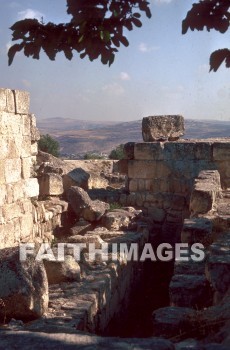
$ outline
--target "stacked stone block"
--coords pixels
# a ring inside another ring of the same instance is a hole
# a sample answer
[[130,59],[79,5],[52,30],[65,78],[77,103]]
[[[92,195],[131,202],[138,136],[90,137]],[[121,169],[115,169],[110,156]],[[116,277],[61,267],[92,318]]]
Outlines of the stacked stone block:
[[189,210],[189,202],[195,179],[202,170],[219,170],[221,186],[224,190],[230,187],[230,139],[225,139],[219,140],[213,139],[211,140],[186,140],[159,142],[129,143],[125,145],[125,159],[119,162],[121,172],[127,175],[127,194],[122,197],[123,204],[132,205],[145,208],[149,211],[151,207],[160,209]]
[[29,113],[29,94],[23,91],[6,89],[0,89],[0,248],[9,247],[26,240],[31,236],[33,229],[33,224],[32,205],[31,198],[35,197],[39,195],[39,188],[37,179],[33,177],[33,165],[36,161],[37,147],[37,141],[39,138],[39,133],[36,127],[36,121],[35,116]]

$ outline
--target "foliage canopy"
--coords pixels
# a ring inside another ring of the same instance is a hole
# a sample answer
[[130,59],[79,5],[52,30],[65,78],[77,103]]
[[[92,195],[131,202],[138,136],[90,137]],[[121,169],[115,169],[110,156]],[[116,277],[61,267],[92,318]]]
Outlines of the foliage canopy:
[[[113,62],[116,54],[120,45],[128,46],[129,42],[123,32],[126,29],[131,30],[135,27],[141,27],[142,23],[140,18],[143,12],[149,18],[151,17],[150,2],[143,0],[67,0],[67,12],[71,17],[70,22],[55,24],[51,22],[46,24],[36,19],[26,19],[16,22],[10,29],[13,31],[12,36],[13,41],[21,41],[11,46],[8,52],[9,65],[11,65],[16,53],[23,50],[25,56],[39,59],[41,48],[51,60],[55,60],[57,52],[63,52],[68,60],[71,60],[73,56],[73,51],[77,51],[82,59],[87,56],[92,61],[100,57],[102,63],[110,66]],[[230,21],[230,0],[201,0],[193,4],[182,24],[182,34],[186,34],[188,29],[195,30],[214,29],[224,34],[229,29]],[[227,48],[223,48],[212,53],[210,57],[210,71],[217,71],[223,61],[228,69],[230,66],[230,50]]]
[[54,60],[58,52],[63,51],[67,59],[71,60],[73,56],[73,50],[75,50],[80,54],[80,58],[87,56],[92,61],[101,55],[101,59],[102,63],[111,65],[113,63],[117,49],[122,44],[127,47],[129,43],[123,32],[124,27],[131,31],[134,26],[141,27],[142,23],[140,19],[142,11],[150,18],[151,14],[148,1],[144,0],[67,0],[67,13],[72,16],[70,22],[66,23],[55,24],[50,22],[46,24],[35,19],[26,19],[16,22],[10,29],[13,31],[12,36],[12,41],[20,40],[20,43],[14,45],[8,50],[9,64],[11,64],[16,53],[22,50],[27,57],[31,57],[38,60],[42,48],[50,59]]
[[[202,0],[198,3],[194,3],[191,10],[187,14],[186,18],[182,21],[182,34],[187,33],[188,29],[201,31],[206,28],[209,32],[212,28],[222,33],[226,33],[229,28],[230,24],[230,0]],[[220,49],[213,52],[210,57],[210,70],[216,72],[222,63],[225,62],[226,67],[230,69],[230,51],[227,47],[223,49]]]

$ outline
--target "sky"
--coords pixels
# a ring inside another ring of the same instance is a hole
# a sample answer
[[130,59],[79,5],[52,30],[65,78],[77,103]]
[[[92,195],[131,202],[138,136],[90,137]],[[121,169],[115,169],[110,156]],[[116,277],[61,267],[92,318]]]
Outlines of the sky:
[[50,61],[43,52],[40,56],[40,61],[25,57],[22,53],[16,55],[12,65],[8,67],[7,51],[11,42],[11,31],[9,27],[17,20],[27,18],[42,18],[45,23],[51,21],[56,23],[69,21],[71,17],[66,14],[66,0],[60,0],[0,0],[1,8],[0,33],[0,87],[30,91],[31,101],[30,111],[39,119],[58,117],[88,120],[113,121],[125,121],[138,120],[151,115],[180,114],[187,118],[201,119],[230,120],[230,69],[226,69],[224,65],[215,73],[209,73],[209,56],[214,49],[229,47],[229,33],[223,34],[213,31],[189,32],[185,35],[181,35],[181,24],[192,4],[196,0],[151,0],[152,19],[142,18],[143,26],[125,34],[130,42],[129,48],[123,47],[119,50],[112,67],[105,66],[98,60],[91,62],[86,58],[81,60],[76,52],[72,60],[68,61],[62,52],[58,54],[55,61]]

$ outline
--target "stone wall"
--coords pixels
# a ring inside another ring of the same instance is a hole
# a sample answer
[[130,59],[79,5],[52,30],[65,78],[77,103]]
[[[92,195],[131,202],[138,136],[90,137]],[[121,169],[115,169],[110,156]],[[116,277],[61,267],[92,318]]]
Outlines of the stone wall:
[[128,205],[132,205],[145,208],[148,213],[154,215],[156,220],[163,221],[165,217],[165,213],[170,209],[188,211],[189,205],[190,197],[194,182],[200,171],[205,170],[218,170],[220,174],[221,185],[224,190],[230,187],[230,139],[210,140],[181,140],[174,142],[156,142],[130,143],[126,144],[125,149],[126,159],[119,162],[119,171],[127,175],[127,193],[121,197],[122,204]]
[[32,236],[33,226],[32,203],[31,199],[39,195],[39,188],[37,179],[33,177],[33,165],[36,161],[38,133],[35,116],[29,113],[29,94],[23,91],[6,89],[0,89],[0,248],[12,246]]

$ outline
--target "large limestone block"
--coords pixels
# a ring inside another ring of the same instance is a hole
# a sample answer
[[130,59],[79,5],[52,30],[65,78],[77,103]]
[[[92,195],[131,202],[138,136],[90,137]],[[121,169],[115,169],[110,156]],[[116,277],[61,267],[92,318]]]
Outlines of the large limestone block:
[[230,160],[230,143],[229,141],[225,143],[217,142],[213,144],[213,157],[214,161],[219,160]]
[[71,228],[70,227],[70,232],[69,232],[71,236],[79,235],[83,235],[87,233],[87,231],[89,231],[93,229],[93,228],[92,224],[86,221],[81,219]]
[[224,233],[219,239],[210,246],[210,253],[207,260],[206,265],[206,275],[213,287],[213,289],[223,295],[227,292],[230,286],[230,258],[229,254],[230,238],[230,233]]
[[5,184],[5,173],[4,168],[5,170],[5,165],[4,160],[0,160],[0,185],[3,184]]
[[199,242],[206,246],[211,244],[212,242],[212,223],[209,219],[200,217],[202,218],[185,219],[184,222],[183,228],[181,234],[181,239],[182,243],[187,243],[191,245],[191,244]]
[[91,202],[90,206],[84,209],[82,215],[82,216],[85,220],[90,222],[99,221],[102,217],[107,209],[109,209],[109,204],[106,203],[99,200],[95,200]]
[[31,179],[26,179],[23,186],[24,188],[25,196],[30,198],[35,197],[37,197],[39,194],[39,186],[37,178],[29,178]]
[[46,195],[52,195],[50,196],[57,195],[61,195],[63,192],[63,183],[61,175],[54,173],[46,173],[48,174],[44,174],[40,177],[39,178],[39,192],[41,196]]
[[68,198],[68,200],[73,210],[77,216],[77,217],[81,217],[85,219],[86,220],[91,222],[100,220],[103,215],[108,208],[109,210],[109,206],[108,204],[98,200],[92,201],[87,193],[81,188],[76,186],[72,186],[69,190],[67,194]]
[[22,177],[23,179],[27,179],[31,177],[32,164],[32,160],[31,157],[26,157],[28,158],[22,158]]
[[179,139],[180,136],[184,135],[184,118],[180,115],[167,115],[165,116],[154,116],[144,117],[142,121],[142,134],[144,142],[163,141],[168,141],[166,140],[173,141]]
[[0,91],[0,111],[8,112],[13,113],[15,113],[15,109],[14,94],[12,90],[8,89],[1,88]]
[[5,185],[4,184],[0,184],[0,206],[4,205],[5,201],[6,203],[7,194],[7,190]]
[[24,136],[22,140],[21,151],[21,156],[23,157],[27,157],[31,156],[31,136]]
[[48,310],[48,285],[46,273],[43,263],[35,261],[34,257],[28,256],[27,261],[20,261],[19,256],[19,248],[11,248],[7,249],[0,250],[0,297],[3,301],[5,305],[5,308],[0,308],[0,315],[1,321],[4,317],[5,312],[8,319],[14,318],[22,320],[28,320],[40,317]]
[[211,161],[212,159],[212,143],[210,142],[180,141],[176,141],[178,142],[167,142],[163,143],[164,151],[164,159],[171,160],[176,160],[174,161],[183,160],[181,161],[202,160]]
[[29,113],[30,101],[30,97],[29,92],[25,91],[18,90],[14,90],[15,98],[16,115],[17,114],[27,114]]
[[22,215],[19,220],[20,222],[20,241],[24,242],[25,241],[31,241],[33,229],[34,222],[33,224],[33,218],[32,213],[27,213],[29,214]]
[[6,95],[6,89],[1,88],[0,91],[0,111],[5,111],[6,109],[7,102]]
[[136,143],[134,147],[134,158],[140,160],[162,160],[166,159],[166,155],[164,151],[164,143],[162,142],[152,142],[150,143]]
[[[18,158],[21,156],[22,141],[23,139],[21,135],[20,134],[15,137],[15,136],[11,134],[9,135],[0,135],[0,151],[1,149],[0,155],[0,159],[4,159],[9,158],[9,159]],[[29,153],[28,157],[30,155]],[[1,130],[0,132],[1,134]]]
[[82,188],[75,186],[73,187],[71,187],[68,192],[68,200],[73,210],[77,216],[81,216],[80,215],[85,208],[89,207],[92,201],[87,193]]
[[126,175],[128,172],[128,162],[130,162],[126,159],[122,159],[120,160],[116,163],[117,173],[118,171],[121,175],[122,174]]
[[190,308],[184,307],[166,307],[155,310],[153,313],[152,317],[153,315],[154,336],[161,336],[166,338],[170,338],[179,334],[191,330],[192,320],[195,316],[196,311]]
[[84,190],[88,190],[89,186],[89,182],[90,174],[83,169],[81,168],[76,168],[74,169],[65,175],[63,177],[63,184],[65,192],[68,191],[71,186],[78,186],[84,189]]
[[131,218],[126,211],[122,211],[118,212],[113,211],[111,212],[107,212],[103,217],[102,221],[102,225],[106,227],[109,230],[119,230],[123,228],[128,228],[129,224],[130,224]]
[[217,170],[205,170],[200,172],[198,177],[195,181],[194,189],[193,189],[190,200],[190,206],[189,208],[191,213],[191,217],[195,217],[199,215],[199,214],[203,214],[207,213],[215,208],[217,198],[219,198],[222,196],[222,192],[220,182],[220,176]]
[[141,160],[129,160],[128,163],[128,174],[129,178],[140,179],[149,179],[164,178],[172,174],[173,169],[171,167],[171,163],[166,161],[161,161]]
[[5,221],[9,221],[10,220],[21,216],[22,212],[21,205],[17,203],[13,203],[11,204],[5,204],[3,208],[3,214]]
[[204,275],[174,275],[170,283],[169,289],[170,299],[172,306],[187,307],[198,309],[205,307],[210,306],[212,302],[212,297],[211,288],[209,283]]
[[20,181],[21,177],[21,160],[19,159],[6,159],[5,162],[5,176],[6,184],[12,183]]
[[104,242],[98,234],[89,234],[91,233],[84,235],[85,236],[79,235],[71,236],[67,238],[67,241],[68,243],[85,244],[87,248],[89,244],[93,243],[95,244],[95,248],[99,249]]
[[[81,273],[80,267],[78,263],[75,260],[73,256],[69,255],[65,255],[65,259],[64,261],[60,261],[56,260],[56,261],[43,260],[46,271],[49,285],[50,284],[55,284],[63,282],[78,281],[80,281],[81,277],[80,273]],[[55,252],[55,250],[52,251]]]
[[124,158],[127,159],[134,159],[134,151],[135,143],[133,142],[129,142],[125,144],[124,147],[123,151],[124,153]]

